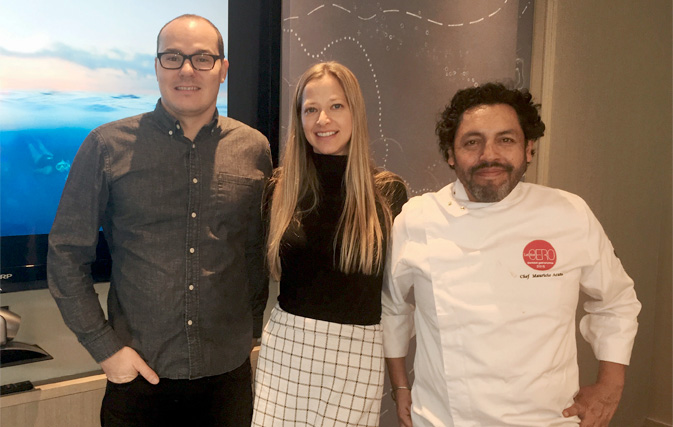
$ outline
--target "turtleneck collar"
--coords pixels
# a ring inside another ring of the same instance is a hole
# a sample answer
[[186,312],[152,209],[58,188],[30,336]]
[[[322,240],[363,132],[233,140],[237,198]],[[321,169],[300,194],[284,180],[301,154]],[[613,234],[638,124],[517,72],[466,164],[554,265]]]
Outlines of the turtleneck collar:
[[311,153],[312,158],[317,171],[320,182],[324,189],[341,189],[349,156],[326,155],[314,153]]

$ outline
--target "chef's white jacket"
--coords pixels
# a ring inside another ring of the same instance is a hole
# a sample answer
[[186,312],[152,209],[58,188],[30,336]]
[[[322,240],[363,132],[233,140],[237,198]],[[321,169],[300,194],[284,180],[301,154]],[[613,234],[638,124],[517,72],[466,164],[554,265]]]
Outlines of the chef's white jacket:
[[392,246],[384,281],[382,318],[385,357],[406,357],[410,336],[417,335],[414,375],[412,417],[415,426],[577,426],[579,418],[563,418],[562,410],[572,405],[574,396],[579,389],[575,334],[575,316],[580,290],[591,298],[583,305],[587,314],[581,319],[580,330],[599,360],[628,364],[637,328],[636,318],[640,308],[631,280],[625,272],[600,224],[582,199],[570,193],[533,184],[519,183],[504,200],[494,203],[470,202],[461,183],[457,181],[437,192],[411,198],[395,221],[392,233]]

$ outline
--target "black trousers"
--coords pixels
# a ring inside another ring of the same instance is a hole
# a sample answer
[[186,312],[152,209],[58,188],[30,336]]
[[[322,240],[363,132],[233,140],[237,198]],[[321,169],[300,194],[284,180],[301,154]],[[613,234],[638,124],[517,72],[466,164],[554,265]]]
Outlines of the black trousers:
[[252,408],[251,366],[249,359],[241,366],[230,372],[220,375],[193,380],[174,380],[161,378],[158,385],[149,384],[141,375],[129,383],[117,384],[108,381],[101,409],[101,426],[106,427],[121,427],[170,426],[174,425],[189,426],[249,426],[251,422]]

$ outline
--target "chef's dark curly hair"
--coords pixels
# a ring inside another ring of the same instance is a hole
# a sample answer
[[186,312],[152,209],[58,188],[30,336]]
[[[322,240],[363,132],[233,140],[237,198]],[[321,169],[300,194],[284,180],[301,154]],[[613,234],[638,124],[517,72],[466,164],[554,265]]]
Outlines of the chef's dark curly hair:
[[507,104],[514,108],[517,113],[526,141],[539,139],[544,134],[545,126],[538,112],[540,105],[532,102],[532,95],[526,90],[509,89],[501,83],[487,83],[478,87],[469,88],[458,91],[442,113],[441,117],[436,126],[436,133],[439,138],[439,147],[444,159],[448,161],[449,151],[453,150],[455,135],[462,119],[463,113],[471,108],[481,105]]

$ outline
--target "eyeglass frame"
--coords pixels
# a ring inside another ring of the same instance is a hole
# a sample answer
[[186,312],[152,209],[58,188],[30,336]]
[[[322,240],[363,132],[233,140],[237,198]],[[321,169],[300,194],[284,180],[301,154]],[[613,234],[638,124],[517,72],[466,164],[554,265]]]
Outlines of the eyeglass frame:
[[[166,52],[157,52],[157,58],[161,67],[168,70],[178,70],[182,68],[186,60],[190,60],[189,61],[193,69],[199,71],[209,71],[213,69],[217,60],[225,58],[224,54],[217,55],[205,53],[196,53],[189,55],[184,54],[180,52],[164,51]],[[182,63],[178,67],[174,68],[167,68],[162,64],[161,57],[168,54],[179,55],[183,57]],[[212,66],[208,69],[201,69],[196,67],[193,62],[192,58],[198,56],[208,56],[214,59]]]

